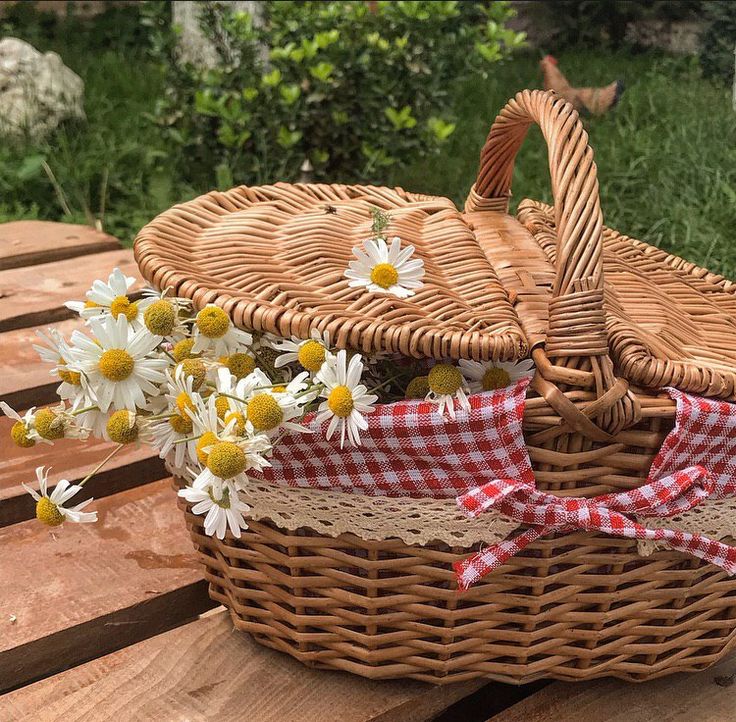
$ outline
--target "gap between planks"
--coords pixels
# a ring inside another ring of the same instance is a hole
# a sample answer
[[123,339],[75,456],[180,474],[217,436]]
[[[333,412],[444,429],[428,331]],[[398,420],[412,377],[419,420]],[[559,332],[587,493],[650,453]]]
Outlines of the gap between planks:
[[[124,718],[232,722],[243,720],[250,722],[424,722],[485,684],[481,680],[439,688],[409,680],[374,681],[339,672],[309,669],[289,657],[259,645],[247,635],[234,630],[228,613],[222,610],[161,635],[0,698],[17,722],[42,722]],[[48,708],[48,699],[54,699],[53,709]]]

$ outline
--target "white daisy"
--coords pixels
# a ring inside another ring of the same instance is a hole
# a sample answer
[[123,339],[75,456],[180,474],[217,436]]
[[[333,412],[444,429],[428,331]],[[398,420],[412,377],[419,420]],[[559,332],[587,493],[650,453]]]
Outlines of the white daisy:
[[107,283],[98,279],[93,282],[92,287],[86,294],[87,301],[72,301],[65,304],[67,308],[76,312],[83,318],[88,321],[93,318],[104,318],[110,316],[117,318],[121,315],[125,317],[134,329],[140,328],[143,324],[143,314],[145,310],[155,299],[151,298],[144,298],[138,301],[132,301],[128,295],[128,291],[135,283],[135,277],[127,277],[119,268],[115,268],[109,277]]
[[252,335],[234,326],[228,314],[221,308],[213,304],[208,304],[198,312],[194,322],[192,337],[194,341],[192,353],[197,354],[211,349],[216,357],[228,356],[239,351],[245,350],[252,342]]
[[242,529],[249,528],[243,515],[249,511],[250,507],[239,499],[237,488],[230,482],[214,483],[204,485],[195,481],[193,486],[180,489],[178,494],[191,504],[193,513],[199,515],[205,515],[204,524],[205,533],[209,536],[215,536],[219,539],[224,539],[228,528],[235,538],[240,538]]
[[173,467],[174,472],[181,476],[185,472],[188,459],[196,461],[196,447],[197,441],[192,435],[193,427],[191,417],[175,414],[170,417],[153,421],[146,427],[151,436],[153,446],[159,451],[160,458],[167,459]]
[[459,402],[460,407],[466,411],[470,411],[470,403],[466,393],[468,389],[465,379],[458,368],[449,364],[439,363],[432,367],[427,378],[429,389],[426,400],[436,403],[438,407],[437,411],[442,417],[446,412],[453,420],[456,418],[455,401]]
[[491,361],[483,362],[461,359],[459,364],[463,374],[467,380],[471,393],[476,393],[505,388],[533,372],[534,364],[531,359],[525,359],[518,362],[499,362]]
[[368,291],[393,295],[403,299],[415,294],[415,290],[423,286],[424,264],[421,259],[409,260],[415,251],[414,246],[408,245],[402,250],[400,237],[394,237],[389,247],[384,239],[380,237],[364,241],[363,248],[355,245],[353,252],[357,259],[349,263],[349,267],[344,274],[349,280],[349,287],[365,287]]
[[65,479],[61,479],[52,492],[48,494],[48,486],[47,473],[42,466],[36,468],[36,475],[40,491],[40,495],[35,489],[23,483],[23,486],[36,502],[36,518],[48,526],[57,526],[66,521],[78,523],[88,523],[97,521],[97,511],[85,512],[81,510],[94,500],[91,498],[70,508],[62,506],[83,488],[79,485],[74,485]]
[[274,346],[281,354],[274,362],[275,368],[282,368],[293,363],[299,363],[301,367],[314,374],[318,373],[322,368],[325,362],[334,358],[334,354],[330,350],[330,336],[328,330],[321,334],[318,330],[312,329],[309,339],[303,339],[293,336],[291,340],[284,339],[273,342]]
[[344,445],[345,437],[354,445],[360,445],[359,431],[369,427],[363,415],[374,411],[373,405],[378,399],[377,395],[367,393],[367,387],[360,382],[363,370],[361,356],[357,354],[353,356],[348,365],[346,350],[340,350],[335,358],[324,365],[318,377],[325,387],[320,396],[326,399],[321,403],[315,420],[319,424],[330,418],[325,438],[330,439],[339,427],[340,433],[341,449]]
[[117,410],[126,408],[132,411],[145,408],[147,403],[146,394],[155,395],[159,393],[158,385],[165,380],[164,369],[170,364],[167,359],[156,356],[153,352],[161,341],[161,337],[152,335],[144,327],[131,334],[127,319],[122,314],[115,319],[110,316],[102,320],[92,318],[89,322],[96,342],[77,330],[73,333],[71,350],[78,366],[84,374],[85,384],[90,388],[99,410],[106,413],[111,406]]

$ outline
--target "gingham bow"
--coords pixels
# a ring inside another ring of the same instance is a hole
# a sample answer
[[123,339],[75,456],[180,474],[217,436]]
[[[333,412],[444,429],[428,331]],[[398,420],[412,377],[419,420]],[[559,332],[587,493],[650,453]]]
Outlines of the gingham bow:
[[530,527],[521,533],[454,564],[459,586],[464,590],[518,553],[535,540],[550,533],[575,529],[601,532],[614,536],[667,542],[670,547],[716,564],[731,574],[736,573],[736,548],[697,534],[661,528],[650,529],[624,515],[641,514],[647,516],[670,516],[686,511],[710,496],[715,489],[715,481],[702,466],[692,466],[656,481],[650,482],[636,489],[587,499],[579,497],[560,498],[540,491],[528,485],[504,480],[497,480],[476,488],[457,498],[460,508],[470,516],[475,516],[492,507],[511,519]]

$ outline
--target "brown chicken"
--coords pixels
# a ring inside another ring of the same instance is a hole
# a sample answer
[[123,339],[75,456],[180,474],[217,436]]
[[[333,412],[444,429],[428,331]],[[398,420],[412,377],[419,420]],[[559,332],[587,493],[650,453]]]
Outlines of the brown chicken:
[[624,88],[622,80],[617,80],[604,87],[590,88],[576,88],[571,86],[567,79],[558,67],[558,61],[552,55],[547,55],[540,62],[545,90],[553,90],[559,95],[569,101],[583,115],[602,115],[615,106]]

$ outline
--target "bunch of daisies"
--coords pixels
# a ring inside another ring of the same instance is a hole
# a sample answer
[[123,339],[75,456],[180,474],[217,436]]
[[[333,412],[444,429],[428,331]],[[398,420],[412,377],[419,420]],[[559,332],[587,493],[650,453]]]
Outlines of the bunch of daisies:
[[[38,467],[36,488],[26,487],[36,501],[36,518],[53,527],[65,521],[95,522],[96,512],[83,510],[91,500],[69,506],[89,478],[123,447],[143,442],[152,445],[177,475],[190,481],[178,493],[191,504],[194,514],[204,515],[205,532],[223,539],[228,530],[237,538],[246,527],[247,505],[239,498],[249,482],[249,473],[264,470],[283,435],[291,433],[322,433],[344,445],[357,445],[377,402],[389,403],[405,399],[423,399],[436,405],[437,412],[455,419],[457,412],[469,409],[468,394],[505,387],[530,370],[531,363],[505,364],[462,361],[458,365],[414,360],[380,354],[366,357],[332,347],[328,333],[313,332],[309,339],[283,339],[267,334],[252,334],[236,327],[223,309],[211,304],[195,311],[188,300],[147,289],[139,299],[129,293],[134,281],[116,268],[105,282],[96,280],[84,299],[67,305],[85,320],[85,331],[75,331],[68,341],[53,329],[41,334],[35,348],[58,380],[59,404],[19,414],[4,403],[0,407],[15,422],[10,432],[15,443],[25,448],[66,438],[100,438],[117,444],[104,461],[77,485],[63,479],[50,492],[46,469]],[[414,249],[396,237],[389,244],[381,234],[386,218],[378,212],[374,218],[375,236],[354,250],[356,259],[345,272],[351,285],[406,298],[422,286],[423,262],[411,259]]]

